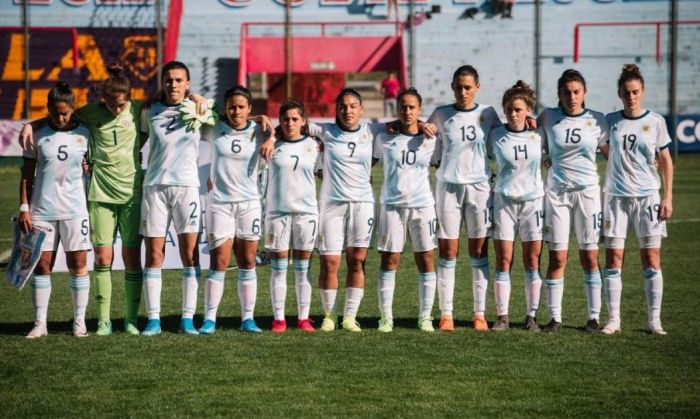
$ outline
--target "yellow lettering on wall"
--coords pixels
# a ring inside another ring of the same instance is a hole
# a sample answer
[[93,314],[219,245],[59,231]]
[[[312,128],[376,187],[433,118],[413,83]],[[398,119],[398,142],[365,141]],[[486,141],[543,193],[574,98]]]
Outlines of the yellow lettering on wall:
[[[78,36],[78,48],[79,52],[78,63],[79,68],[87,67],[88,73],[88,80],[94,81],[107,79],[108,75],[106,71],[104,62],[99,49],[92,35],[82,34]],[[73,69],[74,65],[73,60],[73,50],[69,49],[64,54],[57,65],[53,67],[46,80],[58,80],[61,71],[68,69]]]
[[[25,79],[24,62],[24,34],[12,33],[10,40],[10,46],[6,62],[2,76],[2,80],[7,81],[20,81]],[[36,80],[40,78],[43,73],[44,69],[29,69],[30,80]]]
[[[31,96],[29,118],[32,119],[43,117],[47,115],[47,111],[46,107],[48,94],[51,89],[49,88],[37,88],[31,90]],[[18,91],[14,108],[12,119],[17,120],[23,118],[23,113],[25,102],[25,89],[18,89]],[[73,88],[76,104],[76,109],[88,103],[89,88]]]

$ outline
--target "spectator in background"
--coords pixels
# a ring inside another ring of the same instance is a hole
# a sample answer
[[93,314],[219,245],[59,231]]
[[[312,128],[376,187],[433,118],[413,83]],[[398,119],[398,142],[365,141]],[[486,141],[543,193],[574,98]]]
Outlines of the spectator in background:
[[389,71],[387,78],[382,81],[381,87],[380,91],[384,94],[384,117],[396,117],[396,99],[400,85],[395,71]]

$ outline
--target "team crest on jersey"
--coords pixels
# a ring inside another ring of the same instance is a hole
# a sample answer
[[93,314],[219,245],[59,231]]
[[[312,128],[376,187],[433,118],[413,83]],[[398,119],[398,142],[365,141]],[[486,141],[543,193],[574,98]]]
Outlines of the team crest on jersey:
[[605,230],[607,231],[611,229],[612,225],[612,224],[611,220],[607,219],[606,221],[605,219]]
[[642,131],[646,133],[648,133],[650,130],[650,126],[648,124],[644,124],[642,127]]
[[129,128],[132,124],[132,123],[131,119],[127,118],[123,118],[120,122],[122,127],[127,128]]
[[531,141],[536,141],[536,137],[535,134],[531,134],[530,133],[529,138]]
[[310,153],[313,151],[313,148],[309,146],[310,147],[306,147],[305,150],[305,152]]
[[592,120],[588,120],[585,125],[587,126],[585,127],[591,127],[593,126],[593,122]]
[[80,145],[84,145],[87,140],[86,138],[82,136],[78,136],[76,139],[77,144]]

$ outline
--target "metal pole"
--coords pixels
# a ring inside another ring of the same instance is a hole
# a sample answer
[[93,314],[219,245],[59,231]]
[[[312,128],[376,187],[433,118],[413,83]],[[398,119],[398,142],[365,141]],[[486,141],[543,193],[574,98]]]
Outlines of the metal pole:
[[414,9],[414,0],[409,0],[409,14],[408,18],[409,30],[409,76],[410,86],[413,87],[415,86],[415,48]]
[[540,70],[541,42],[541,7],[540,0],[535,0],[534,44],[534,88],[536,101],[535,112],[539,114],[540,104]]
[[287,98],[292,97],[292,30],[291,25],[292,21],[291,12],[291,0],[286,0],[285,5],[285,60],[286,82],[286,94]]
[[22,2],[22,20],[24,32],[24,79],[25,101],[23,116],[25,119],[29,119],[31,102],[30,79],[30,55],[29,14],[28,3],[26,0]]
[[162,0],[156,0],[155,8],[156,16],[157,43],[157,64],[158,68],[157,75],[157,88],[160,89],[162,81],[161,78],[161,72],[163,65],[163,47],[164,49],[163,40],[163,35],[162,12]]
[[678,0],[671,0],[671,8],[670,59],[670,78],[669,101],[669,112],[671,123],[671,134],[674,144],[674,160],[678,160],[679,148],[676,126],[678,121],[677,108],[677,58],[678,16]]

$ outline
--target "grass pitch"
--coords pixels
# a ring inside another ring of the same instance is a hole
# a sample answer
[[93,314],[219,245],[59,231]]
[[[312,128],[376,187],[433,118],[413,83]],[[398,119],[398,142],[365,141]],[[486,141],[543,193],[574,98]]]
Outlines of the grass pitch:
[[[216,336],[192,337],[176,334],[180,310],[180,271],[165,271],[163,285],[163,335],[153,338],[133,337],[117,331],[112,337],[76,339],[70,335],[72,312],[67,274],[53,274],[53,291],[49,312],[49,337],[29,342],[23,336],[33,325],[29,286],[19,293],[2,280],[0,294],[0,413],[4,417],[52,416],[57,417],[251,417],[347,417],[494,417],[700,417],[700,314],[695,307],[700,298],[697,276],[700,227],[700,157],[684,155],[677,164],[674,197],[675,211],[662,252],[665,289],[662,319],[669,336],[661,337],[646,334],[646,308],[636,239],[628,240],[628,255],[623,273],[622,333],[613,336],[589,335],[582,332],[586,308],[581,271],[573,250],[567,274],[563,305],[565,330],[558,334],[531,334],[517,329],[524,316],[523,276],[517,253],[512,279],[511,317],[514,329],[501,333],[477,333],[470,329],[471,293],[470,269],[466,249],[462,248],[458,264],[455,303],[457,332],[426,334],[415,330],[417,311],[417,273],[410,253],[406,253],[398,272],[395,300],[396,331],[387,335],[376,332],[378,255],[373,250],[367,263],[367,288],[358,318],[364,331],[358,335],[345,332],[306,334],[293,329],[279,337],[269,332],[271,309],[268,287],[269,266],[258,269],[259,288],[256,318],[266,332],[252,337],[237,331],[240,321],[234,271],[228,273]],[[19,168],[12,163],[0,168],[0,220],[8,220],[16,209]],[[113,318],[116,330],[120,330],[123,313],[123,273],[114,272]],[[288,323],[294,326],[296,307],[291,270],[287,304]],[[0,231],[0,253],[10,247],[8,223]],[[311,314],[320,325],[321,309],[318,293],[315,288]],[[92,302],[88,308],[88,328],[94,332],[96,312]],[[547,322],[545,293],[543,289],[539,321]],[[489,290],[488,320],[495,319],[493,293]],[[344,293],[341,289],[337,304],[342,307]],[[317,279],[318,263],[314,259],[313,272]],[[199,314],[204,300],[200,286]]]

